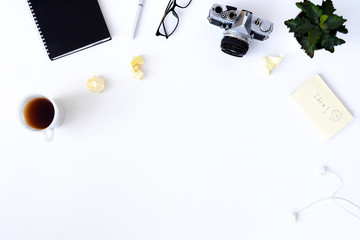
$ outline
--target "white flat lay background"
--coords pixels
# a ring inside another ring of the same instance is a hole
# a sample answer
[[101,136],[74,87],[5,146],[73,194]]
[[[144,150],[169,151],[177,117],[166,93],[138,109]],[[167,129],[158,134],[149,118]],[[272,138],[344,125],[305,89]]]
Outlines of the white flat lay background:
[[[0,47],[1,90],[0,102],[0,240],[77,240],[118,239],[127,240],[242,239],[295,240],[342,239],[353,240],[360,238],[360,220],[344,211],[332,201],[323,202],[302,213],[298,223],[292,223],[291,213],[322,197],[331,195],[339,185],[335,177],[329,176],[320,177],[317,170],[326,164],[343,178],[344,187],[338,194],[360,205],[360,150],[359,146],[360,132],[360,88],[359,69],[360,37],[359,18],[360,2],[356,0],[333,0],[338,14],[344,16],[350,34],[339,36],[348,42],[336,48],[334,55],[324,51],[316,51],[313,60],[307,56],[282,22],[296,16],[299,11],[293,0],[221,1],[216,2],[252,11],[256,15],[273,22],[276,28],[265,42],[253,41],[245,58],[236,58],[222,53],[219,48],[223,30],[208,23],[207,16],[213,1],[193,1],[187,9],[178,11],[181,25],[169,39],[154,36],[168,0],[146,0],[135,40],[130,38],[138,1],[98,0],[112,36],[111,41],[52,62],[47,58],[26,1],[0,1],[1,42]],[[356,119],[332,139],[324,140],[288,96],[316,74],[320,74]],[[19,121],[19,105],[24,97],[32,94],[43,94],[56,99],[65,109],[66,114],[64,124],[55,130],[55,140],[49,144],[41,134],[27,130]],[[130,69],[131,58],[139,54],[143,56],[145,78],[140,81],[133,79]],[[262,61],[265,56],[285,54],[284,59],[271,75],[264,75]],[[105,78],[107,85],[104,93],[94,94],[87,89],[86,80],[95,75]],[[359,210],[346,206],[349,210],[360,215]]]

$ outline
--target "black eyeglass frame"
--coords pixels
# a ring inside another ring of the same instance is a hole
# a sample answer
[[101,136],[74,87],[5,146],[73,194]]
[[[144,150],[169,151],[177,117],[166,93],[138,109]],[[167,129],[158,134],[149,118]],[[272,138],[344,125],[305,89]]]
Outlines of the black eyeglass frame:
[[[156,36],[163,36],[167,39],[174,33],[178,26],[180,19],[179,21],[179,17],[175,10],[176,7],[182,8],[183,9],[188,7],[192,1],[193,0],[190,0],[188,4],[185,6],[181,6],[176,3],[176,0],[170,0],[167,6],[156,33]],[[164,22],[165,19],[169,13],[171,13],[176,17],[177,21],[177,23],[173,31],[169,34],[167,34],[166,28]],[[161,27],[163,27],[165,34],[165,35],[163,34],[159,31]]]

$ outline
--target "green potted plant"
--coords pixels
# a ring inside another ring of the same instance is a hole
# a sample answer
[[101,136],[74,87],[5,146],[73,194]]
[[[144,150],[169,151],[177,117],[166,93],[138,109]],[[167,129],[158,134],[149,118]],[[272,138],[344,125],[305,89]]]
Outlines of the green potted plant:
[[348,31],[344,24],[347,20],[340,16],[334,14],[335,10],[332,0],[326,0],[322,2],[322,5],[316,5],[308,0],[303,0],[303,2],[297,2],[296,5],[301,11],[296,18],[290,19],[284,22],[289,29],[289,32],[293,32],[295,37],[301,46],[301,48],[305,50],[306,54],[312,58],[315,50],[324,49],[332,53],[335,51],[334,47],[345,43],[344,40],[336,36],[337,32],[346,34]]

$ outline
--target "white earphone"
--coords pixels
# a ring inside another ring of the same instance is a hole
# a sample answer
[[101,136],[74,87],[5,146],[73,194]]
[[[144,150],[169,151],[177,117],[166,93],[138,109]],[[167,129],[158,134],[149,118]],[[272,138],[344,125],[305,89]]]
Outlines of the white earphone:
[[301,209],[293,212],[292,217],[292,218],[294,222],[298,222],[300,213],[317,204],[324,201],[328,200],[332,200],[345,211],[357,218],[359,220],[360,220],[360,216],[348,210],[342,205],[338,201],[346,202],[358,209],[360,210],[359,206],[353,202],[347,199],[340,197],[336,196],[341,189],[343,185],[343,182],[341,178],[327,167],[328,166],[325,166],[321,168],[319,172],[322,176],[327,174],[331,174],[336,177],[339,181],[340,185],[334,193],[330,196],[325,197],[317,200],[313,202]]

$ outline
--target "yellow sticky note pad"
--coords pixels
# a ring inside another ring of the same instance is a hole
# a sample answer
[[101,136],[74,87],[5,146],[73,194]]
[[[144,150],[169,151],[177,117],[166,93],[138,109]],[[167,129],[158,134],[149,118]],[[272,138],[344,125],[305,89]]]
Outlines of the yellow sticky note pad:
[[353,116],[350,113],[318,74],[307,82],[292,94],[291,97],[294,101],[301,109],[308,118],[325,138],[328,139],[332,137],[341,130],[353,120]]

